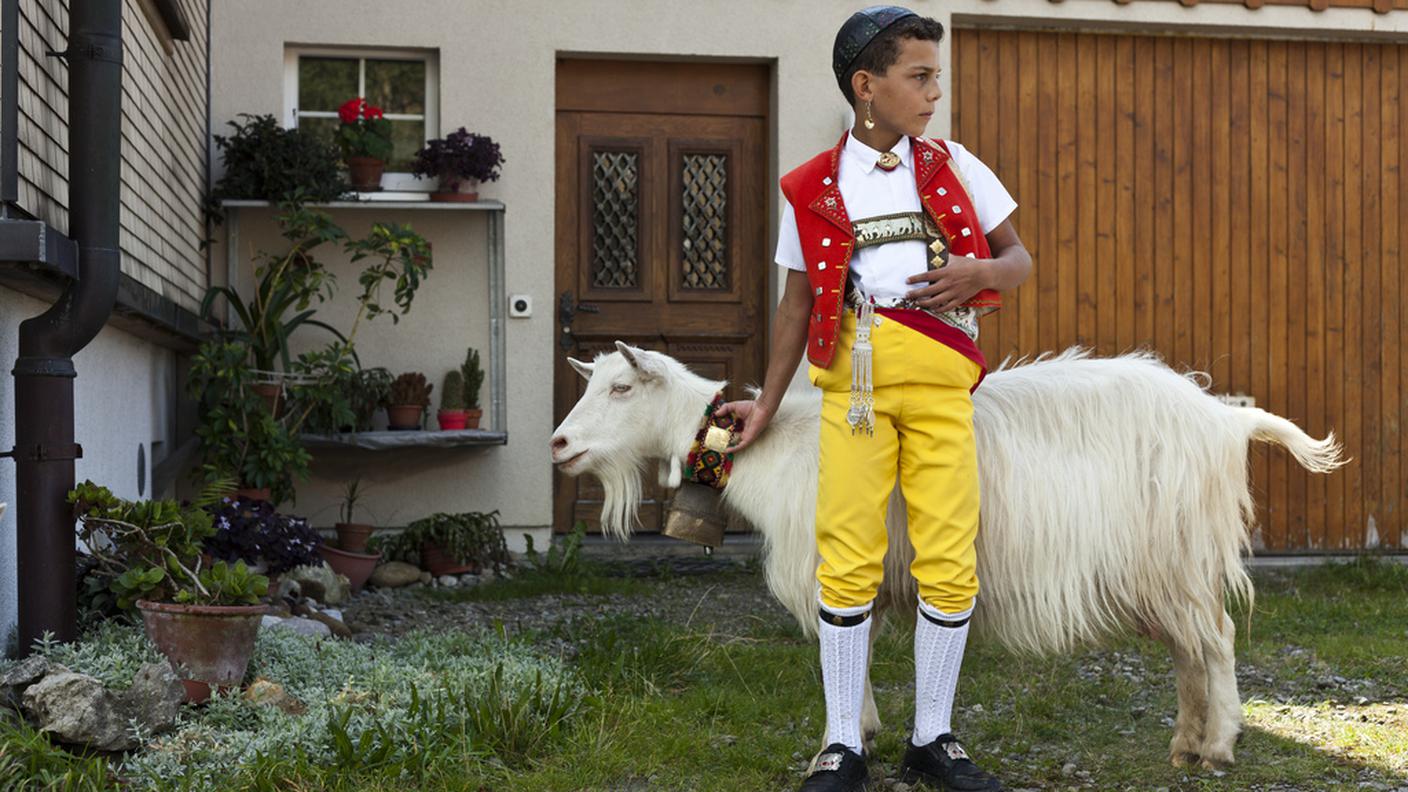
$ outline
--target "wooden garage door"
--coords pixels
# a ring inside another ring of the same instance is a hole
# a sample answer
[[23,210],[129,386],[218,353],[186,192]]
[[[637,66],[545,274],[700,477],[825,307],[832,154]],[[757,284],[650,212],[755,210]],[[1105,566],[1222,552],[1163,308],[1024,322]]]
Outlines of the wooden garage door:
[[990,359],[1086,344],[1107,355],[1145,345],[1176,366],[1210,372],[1215,392],[1251,394],[1258,405],[1292,419],[1318,437],[1333,428],[1344,440],[1353,463],[1334,476],[1308,476],[1280,449],[1254,453],[1252,464],[1260,517],[1259,549],[1289,552],[1408,547],[1402,512],[1408,469],[1401,457],[1400,425],[1408,392],[1400,349],[1408,345],[1401,260],[1408,204],[1408,45],[1208,39],[1038,32],[957,30],[954,40],[954,136],[992,166],[1022,206],[1013,220],[1035,258],[1035,274],[985,326],[983,344]]

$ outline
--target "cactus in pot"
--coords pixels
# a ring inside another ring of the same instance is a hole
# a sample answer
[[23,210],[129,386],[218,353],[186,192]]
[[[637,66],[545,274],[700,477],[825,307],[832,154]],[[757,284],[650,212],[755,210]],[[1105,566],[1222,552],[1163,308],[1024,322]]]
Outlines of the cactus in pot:
[[392,384],[387,406],[390,429],[420,429],[422,415],[425,409],[430,403],[430,395],[434,386],[427,383],[424,374],[417,372],[408,372],[400,375]]
[[485,374],[480,365],[480,359],[478,351],[470,347],[467,351],[466,359],[459,369],[463,381],[465,401],[467,428],[477,429],[482,415],[479,399],[480,390],[484,380]]
[[464,382],[462,373],[458,370],[451,370],[445,374],[441,394],[441,407],[437,414],[438,421],[442,430],[458,430],[466,428],[466,414],[464,394]]

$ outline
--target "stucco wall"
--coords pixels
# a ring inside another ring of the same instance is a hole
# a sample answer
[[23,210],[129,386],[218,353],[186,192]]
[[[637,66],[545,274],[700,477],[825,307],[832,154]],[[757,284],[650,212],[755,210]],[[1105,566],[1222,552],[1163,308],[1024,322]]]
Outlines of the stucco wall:
[[[381,496],[414,503],[453,483],[463,502],[503,508],[509,525],[546,525],[551,519],[550,475],[546,447],[552,427],[551,361],[556,353],[553,309],[554,66],[558,55],[640,56],[645,58],[742,59],[776,64],[771,177],[836,141],[847,115],[829,68],[829,49],[837,25],[862,3],[820,0],[650,2],[615,0],[525,0],[511,4],[439,0],[390,4],[365,0],[308,0],[295,4],[266,0],[215,4],[213,23],[214,128],[241,112],[281,114],[284,103],[283,56],[285,44],[427,48],[439,51],[441,132],[463,125],[499,140],[507,160],[502,180],[483,186],[482,195],[506,202],[507,293],[530,293],[535,299],[535,316],[507,322],[509,445],[461,460],[437,462],[429,480],[407,481]],[[913,0],[910,6],[947,24],[1047,24],[1079,28],[1131,25],[1152,32],[1195,25],[1220,35],[1408,35],[1408,14],[1376,15],[1368,10],[1336,10],[1316,14],[1307,8],[1269,7],[1254,11],[1233,4],[1185,7],[1175,2],[1135,2],[1124,6],[1105,0],[1069,0],[1059,5],[1040,0]],[[437,249],[437,287],[450,282],[476,296],[487,286],[480,249],[472,246],[456,264]],[[427,303],[403,337],[436,337],[435,328],[414,329],[439,314]],[[946,136],[950,106],[944,97],[929,134]],[[450,352],[420,353],[414,341],[402,347],[429,361],[453,362]],[[321,488],[306,499],[311,512],[327,508]],[[941,48],[947,81],[951,74],[948,42]],[[445,329],[464,326],[454,314],[447,314]],[[769,226],[775,225],[777,195],[773,196]]]
[[[75,357],[75,438],[83,449],[83,458],[75,462],[75,481],[90,479],[111,489],[117,496],[129,498],[162,496],[151,491],[152,442],[171,442],[167,435],[173,372],[172,353],[122,331],[107,327]],[[22,320],[41,314],[49,305],[0,287],[0,407],[0,449],[11,450],[15,441],[13,363],[18,355],[18,326]],[[15,465],[8,459],[0,460],[0,501],[10,505],[0,520],[0,637],[7,649],[17,620]],[[143,446],[144,490],[138,493],[138,446]]]

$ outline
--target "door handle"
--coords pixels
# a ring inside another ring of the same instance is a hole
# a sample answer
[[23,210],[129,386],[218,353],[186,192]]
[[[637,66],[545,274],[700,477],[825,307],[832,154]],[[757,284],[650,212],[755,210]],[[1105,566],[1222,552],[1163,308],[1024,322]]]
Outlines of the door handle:
[[598,314],[600,310],[599,306],[581,303],[577,303],[571,290],[562,292],[559,301],[559,320],[562,330],[562,336],[559,343],[562,349],[571,352],[576,345],[571,330],[572,323],[578,312]]

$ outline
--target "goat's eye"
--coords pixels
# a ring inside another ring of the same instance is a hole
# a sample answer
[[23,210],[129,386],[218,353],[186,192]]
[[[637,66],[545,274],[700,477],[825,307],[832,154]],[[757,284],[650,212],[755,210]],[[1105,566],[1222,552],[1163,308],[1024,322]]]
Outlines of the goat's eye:
[[629,392],[632,386],[628,384],[614,384],[611,389],[612,393],[621,394]]

